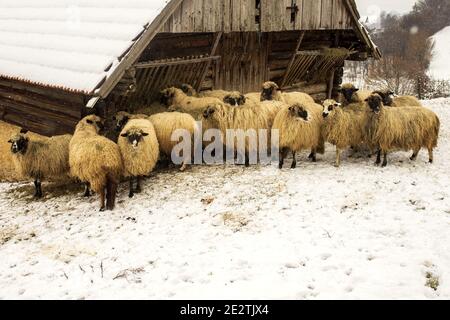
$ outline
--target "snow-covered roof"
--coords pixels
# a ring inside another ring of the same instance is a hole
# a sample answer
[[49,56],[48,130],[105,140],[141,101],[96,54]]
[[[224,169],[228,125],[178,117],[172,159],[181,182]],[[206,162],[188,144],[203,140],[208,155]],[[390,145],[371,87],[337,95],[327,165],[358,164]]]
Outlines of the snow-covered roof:
[[155,19],[166,5],[169,0],[0,0],[0,76],[26,81],[42,85],[90,93],[118,66],[120,57],[127,52],[144,29],[148,25]]

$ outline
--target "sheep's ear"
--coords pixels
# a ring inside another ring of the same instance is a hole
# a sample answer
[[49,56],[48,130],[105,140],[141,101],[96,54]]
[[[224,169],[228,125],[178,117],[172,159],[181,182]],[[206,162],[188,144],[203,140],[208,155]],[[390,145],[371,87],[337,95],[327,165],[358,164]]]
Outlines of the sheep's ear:
[[121,134],[121,137],[128,137],[128,133],[123,133],[125,134]]
[[8,139],[8,143],[12,144],[13,142],[11,139],[9,141]]
[[357,92],[361,89],[358,88],[355,88],[354,87],[353,92]]
[[88,125],[89,124],[93,124],[93,121],[91,120],[87,120]]
[[143,131],[142,136],[147,137],[145,136],[149,136],[149,134],[144,132]]
[[23,134],[27,134],[28,132],[29,131],[25,129],[21,129],[20,133]]
[[369,100],[369,98],[367,98],[363,101],[368,102]]
[[335,103],[334,105],[335,107],[339,107],[343,105],[340,103]]

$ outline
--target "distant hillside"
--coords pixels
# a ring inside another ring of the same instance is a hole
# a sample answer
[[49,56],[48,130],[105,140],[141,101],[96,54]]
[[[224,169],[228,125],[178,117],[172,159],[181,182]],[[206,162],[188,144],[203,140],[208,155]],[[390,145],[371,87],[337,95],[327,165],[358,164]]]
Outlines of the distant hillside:
[[432,78],[439,79],[446,79],[450,80],[450,25],[434,35],[432,38],[435,45],[431,62],[429,70],[429,74]]

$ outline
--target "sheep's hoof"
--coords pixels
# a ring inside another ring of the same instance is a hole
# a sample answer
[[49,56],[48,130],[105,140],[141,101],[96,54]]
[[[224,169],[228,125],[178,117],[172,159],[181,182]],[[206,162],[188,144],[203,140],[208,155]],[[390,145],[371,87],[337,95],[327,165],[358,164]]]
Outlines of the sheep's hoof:
[[387,167],[387,163],[383,163],[382,166],[383,168]]
[[294,163],[291,165],[291,169],[296,169],[297,165],[298,164]]
[[101,212],[105,212],[106,211],[106,207],[102,207],[102,209],[101,207],[99,211]]
[[43,198],[43,195],[38,193],[36,194],[34,194],[34,198],[36,199],[40,199]]
[[138,194],[142,192],[142,189],[140,188],[136,188],[134,191],[134,193],[138,193]]
[[130,199],[134,197],[134,193],[129,193],[129,197]]
[[410,158],[411,161],[416,161],[417,158],[413,156],[413,157]]
[[434,160],[432,159],[430,159],[429,162],[431,164],[433,164]]
[[283,163],[282,165],[280,162],[279,167],[280,170],[283,169]]

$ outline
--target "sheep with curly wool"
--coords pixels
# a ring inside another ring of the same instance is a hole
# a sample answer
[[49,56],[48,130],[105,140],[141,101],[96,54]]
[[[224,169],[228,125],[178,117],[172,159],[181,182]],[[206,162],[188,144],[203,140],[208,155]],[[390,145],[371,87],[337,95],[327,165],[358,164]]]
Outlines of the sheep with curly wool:
[[[77,125],[69,146],[69,158],[70,172],[72,176],[77,178],[81,181],[89,184],[91,189],[100,195],[100,209],[101,211],[114,209],[117,190],[120,179],[123,172],[123,162],[120,150],[117,144],[98,134],[104,127],[104,121],[99,117],[94,115],[90,115],[81,120]],[[106,207],[105,204],[105,195],[106,197]]]
[[41,185],[42,180],[47,179],[52,179],[67,178],[69,170],[69,145],[72,135],[64,135],[47,138],[30,138],[27,134],[27,130],[22,130],[19,134],[14,135],[10,140],[12,157],[17,173],[21,176],[34,180],[35,190],[35,198],[42,198],[43,196]]
[[196,97],[189,97],[180,89],[174,87],[163,90],[161,93],[161,103],[168,107],[168,111],[173,111],[187,113],[192,115],[195,119],[200,120],[202,113],[206,106],[210,104],[222,102],[222,100],[212,97],[204,97],[200,98]]
[[429,162],[433,164],[433,150],[437,147],[440,128],[440,121],[437,115],[427,108],[408,107],[396,108],[386,108],[383,104],[383,99],[377,94],[373,94],[366,100],[371,111],[368,128],[368,137],[373,144],[378,146],[379,150],[376,164],[381,164],[381,154],[384,158],[382,165],[384,167],[388,165],[387,156],[389,152],[400,150],[406,151],[413,150],[412,161],[416,160],[419,153],[422,148],[427,148],[429,155]]
[[322,139],[321,134],[321,130],[322,120],[316,114],[308,112],[308,111],[300,102],[292,105],[284,107],[277,115],[274,122],[273,129],[279,131],[279,148],[280,152],[279,167],[282,170],[286,156],[290,150],[293,155],[293,162],[291,168],[296,168],[297,165],[296,154],[304,150],[312,150],[312,156],[314,163],[316,160],[316,151],[321,143]]
[[343,150],[350,147],[359,146],[366,142],[365,129],[366,113],[342,107],[341,104],[331,99],[323,101],[323,115],[324,121],[322,129],[322,134],[325,140],[335,146],[336,146],[336,166],[339,167],[341,163],[341,154]]
[[[148,175],[154,169],[159,158],[159,145],[154,127],[149,120],[141,119],[132,119],[126,124],[120,134],[118,145],[120,149],[123,161],[123,176],[130,179],[130,184],[129,197],[132,198],[135,192],[137,193],[141,192],[141,178]],[[134,183],[136,180],[136,188],[134,188]]]
[[372,92],[367,90],[361,90],[350,83],[346,83],[341,85],[341,88],[337,91],[343,96],[345,105],[355,103],[364,103],[365,99],[369,97]]
[[390,90],[377,90],[379,91],[374,91],[373,94],[377,94],[382,98],[384,107],[385,106],[396,107],[420,107],[424,106],[422,104],[416,97],[412,96],[395,96],[394,92]]
[[172,137],[177,130],[184,130],[191,138],[191,154],[183,154],[184,160],[180,170],[184,171],[190,162],[195,148],[194,141],[195,135],[200,135],[198,124],[192,116],[186,113],[172,112],[168,112],[164,113],[161,113],[150,116],[149,119],[154,127],[161,152],[169,158],[171,158],[172,152],[174,148],[180,141],[172,141]]

